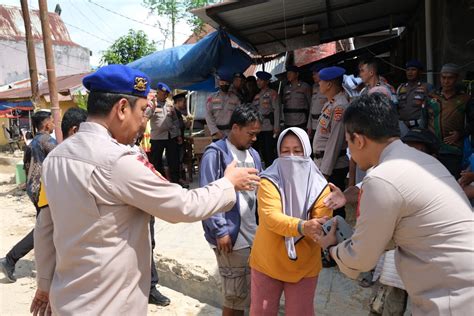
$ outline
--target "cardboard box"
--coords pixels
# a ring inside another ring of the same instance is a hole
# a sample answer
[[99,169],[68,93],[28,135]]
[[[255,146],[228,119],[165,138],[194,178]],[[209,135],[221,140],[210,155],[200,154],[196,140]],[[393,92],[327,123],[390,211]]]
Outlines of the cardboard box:
[[194,148],[194,154],[203,154],[205,149],[208,145],[212,143],[212,137],[208,136],[210,137],[195,137],[193,138]]

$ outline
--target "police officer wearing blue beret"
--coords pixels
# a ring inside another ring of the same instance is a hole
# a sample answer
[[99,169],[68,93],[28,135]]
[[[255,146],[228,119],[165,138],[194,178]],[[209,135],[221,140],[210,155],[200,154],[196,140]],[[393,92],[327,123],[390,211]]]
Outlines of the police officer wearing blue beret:
[[[345,72],[344,68],[335,66],[323,68],[319,71],[320,83],[320,91],[328,100],[323,107],[322,111],[313,141],[313,152],[316,164],[328,181],[344,191],[345,187],[345,181],[349,168],[349,161],[346,154],[347,144],[345,140],[345,132],[342,119],[345,111],[349,105],[348,98],[342,87],[343,76]],[[334,211],[334,215],[339,215],[345,218],[345,209],[343,207]]]
[[276,148],[276,138],[280,131],[280,99],[278,93],[269,87],[269,82],[272,76],[270,73],[263,71],[259,71],[256,73],[257,79],[257,85],[260,90],[255,96],[252,103],[262,115],[263,119],[261,131],[257,137],[257,140],[254,146],[259,150],[260,154],[263,158],[266,167],[270,166],[273,162],[277,155]]
[[43,182],[47,194],[51,216],[38,232],[48,242],[51,250],[50,263],[43,267],[48,273],[38,280],[38,287],[50,292],[45,294],[47,306],[48,296],[53,315],[146,315],[150,282],[151,249],[148,226],[151,215],[173,223],[198,221],[230,209],[236,201],[236,190],[250,190],[254,182],[259,180],[254,169],[238,168],[231,164],[225,171],[224,178],[215,181],[204,188],[185,190],[180,185],[169,182],[156,171],[151,164],[129,146],[134,142],[143,126],[148,106],[149,78],[142,72],[123,65],[108,65],[83,78],[83,84],[90,92],[88,99],[88,120],[80,125],[77,133],[59,145],[48,155],[43,164]]
[[406,125],[408,129],[417,128],[425,128],[427,123],[422,121],[422,109],[429,93],[433,90],[432,85],[422,81],[421,78],[421,74],[424,67],[422,63],[418,60],[411,60],[406,63],[406,74],[407,82],[401,84],[397,90],[399,119]]
[[150,118],[151,162],[162,175],[165,175],[163,160],[163,153],[165,152],[167,161],[170,181],[174,183],[179,183],[179,157],[178,138],[180,137],[179,120],[172,103],[167,103],[167,99],[172,90],[164,83],[158,82],[156,89],[156,96],[153,100],[152,114]]

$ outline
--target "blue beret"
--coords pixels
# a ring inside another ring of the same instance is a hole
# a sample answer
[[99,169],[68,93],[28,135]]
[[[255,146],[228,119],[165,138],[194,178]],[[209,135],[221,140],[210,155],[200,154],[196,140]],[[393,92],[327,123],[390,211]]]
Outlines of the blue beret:
[[230,74],[226,72],[219,72],[218,74],[219,80],[222,80],[230,83],[231,81],[232,83],[233,78],[234,77]]
[[245,79],[245,77],[243,73],[242,73],[237,72],[233,74],[233,78],[238,78]]
[[170,90],[169,86],[162,82],[159,82],[156,89],[157,91],[160,90],[167,92],[167,93],[171,93],[171,88]]
[[298,69],[300,68],[294,65],[289,65],[286,67],[286,71],[288,72],[292,71],[290,72],[294,72],[299,73],[300,70]]
[[416,68],[422,70],[424,67],[422,63],[418,60],[413,59],[413,60],[408,61],[406,64],[406,68]]
[[335,79],[345,74],[345,69],[341,67],[334,66],[330,67],[324,68],[319,71],[319,76],[321,80],[327,81]]
[[316,64],[312,66],[311,69],[312,72],[317,72],[321,71],[321,69],[325,68],[325,66],[320,64],[318,64],[320,65]]
[[270,80],[272,78],[272,74],[269,73],[264,71],[260,71],[256,72],[256,75],[258,79],[265,80]]
[[90,91],[107,92],[112,93],[132,95],[147,98],[150,88],[148,76],[142,72],[124,65],[109,65],[100,68],[95,72],[83,78],[83,86]]

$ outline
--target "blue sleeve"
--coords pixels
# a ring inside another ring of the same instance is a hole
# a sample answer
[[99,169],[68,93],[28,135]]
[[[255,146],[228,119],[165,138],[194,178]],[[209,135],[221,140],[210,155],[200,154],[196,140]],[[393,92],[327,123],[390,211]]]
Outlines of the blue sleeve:
[[[212,148],[208,148],[205,152],[201,160],[199,171],[199,183],[200,187],[203,187],[223,177],[223,162],[221,158],[222,156],[218,150]],[[215,214],[209,218],[203,221],[203,223],[207,228],[210,234],[215,238],[219,238],[229,234],[227,226],[227,222],[223,212]]]

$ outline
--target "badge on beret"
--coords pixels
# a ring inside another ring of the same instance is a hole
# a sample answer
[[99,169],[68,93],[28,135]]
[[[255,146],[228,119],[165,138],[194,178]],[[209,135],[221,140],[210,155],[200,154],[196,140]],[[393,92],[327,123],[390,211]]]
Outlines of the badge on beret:
[[134,89],[138,91],[145,91],[147,87],[147,83],[148,83],[145,78],[141,77],[137,77],[136,76],[135,81]]
[[340,107],[336,107],[334,111],[334,120],[336,121],[340,121],[342,118],[344,111],[344,109]]

